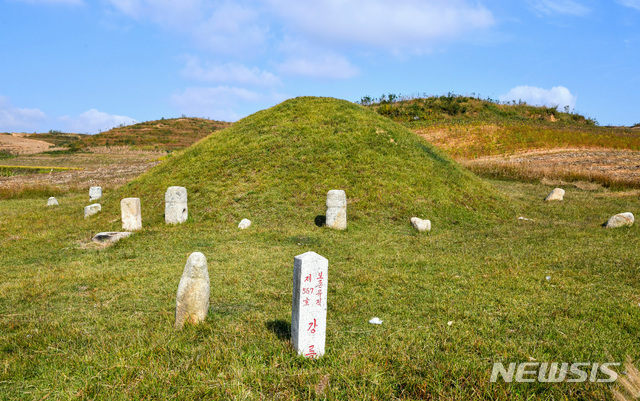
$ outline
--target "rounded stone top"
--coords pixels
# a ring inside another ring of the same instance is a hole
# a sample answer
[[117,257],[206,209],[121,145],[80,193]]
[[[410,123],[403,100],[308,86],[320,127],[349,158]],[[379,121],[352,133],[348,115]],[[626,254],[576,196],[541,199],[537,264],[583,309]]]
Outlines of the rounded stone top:
[[327,193],[326,206],[329,207],[341,207],[346,206],[347,202],[346,194],[344,190],[331,190]]
[[207,262],[206,258],[204,254],[200,252],[193,252],[189,257],[185,269],[188,273],[187,276],[191,278],[203,278],[208,279],[208,275]]
[[165,196],[165,202],[187,202],[187,190],[185,187],[177,186],[172,186],[167,189]]

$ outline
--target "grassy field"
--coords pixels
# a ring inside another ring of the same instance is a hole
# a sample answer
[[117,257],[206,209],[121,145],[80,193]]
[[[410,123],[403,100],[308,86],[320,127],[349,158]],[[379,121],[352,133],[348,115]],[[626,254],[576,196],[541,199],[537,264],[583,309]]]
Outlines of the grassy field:
[[[121,188],[106,191],[101,213],[86,220],[81,215],[89,195],[70,192],[59,196],[60,207],[46,208],[46,197],[0,201],[0,267],[0,398],[5,399],[511,399],[611,399],[610,383],[489,383],[493,362],[623,362],[628,355],[636,364],[640,356],[640,241],[638,227],[610,230],[600,227],[612,214],[629,211],[638,216],[639,192],[567,187],[564,202],[543,203],[552,186],[536,183],[477,179],[409,131],[358,106],[322,99],[300,99],[254,115],[178,154]],[[293,353],[289,340],[293,257],[312,250],[329,259],[327,354],[317,361],[302,360]],[[176,289],[188,255],[196,250],[206,254],[212,286],[209,315],[204,324],[173,330]],[[107,249],[89,241],[96,232],[121,229],[119,199],[130,196],[142,198],[143,230]],[[347,190],[349,226],[343,233],[314,225],[315,216],[325,214],[324,194],[335,186]],[[162,219],[163,192],[169,185],[185,185],[189,191],[189,220],[181,226],[165,226]],[[432,219],[433,230],[418,234],[408,223],[412,215]],[[241,217],[253,220],[250,230],[236,229]],[[384,321],[381,326],[367,324],[375,315]]]

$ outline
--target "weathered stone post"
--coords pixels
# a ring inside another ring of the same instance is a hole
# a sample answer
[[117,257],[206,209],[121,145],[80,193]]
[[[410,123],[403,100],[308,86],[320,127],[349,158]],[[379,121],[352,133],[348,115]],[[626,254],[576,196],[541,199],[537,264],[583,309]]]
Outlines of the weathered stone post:
[[102,196],[102,188],[98,186],[92,186],[89,191],[90,201],[90,202],[101,198]]
[[179,224],[185,222],[188,217],[187,194],[186,188],[178,186],[173,186],[168,188],[165,194],[165,222],[168,224]]
[[294,258],[293,294],[292,309],[291,337],[294,350],[300,355],[309,358],[316,358],[324,355],[326,334],[328,260],[314,252],[307,252]]
[[141,206],[139,198],[125,198],[121,200],[121,214],[122,226],[124,230],[129,231],[133,231],[142,229],[141,216]]
[[327,208],[326,217],[326,226],[335,229],[343,230],[347,228],[347,200],[345,191],[341,190],[330,190],[327,195],[326,204]]
[[175,329],[181,329],[184,325],[186,321],[195,324],[205,320],[208,312],[209,305],[210,283],[206,258],[201,252],[193,252],[188,259],[179,283],[176,299],[175,324]]
[[59,204],[56,198],[55,197],[51,197],[48,199],[47,206],[59,206]]
[[99,204],[93,204],[86,206],[84,209],[84,218],[86,218],[95,214],[101,211],[101,205]]

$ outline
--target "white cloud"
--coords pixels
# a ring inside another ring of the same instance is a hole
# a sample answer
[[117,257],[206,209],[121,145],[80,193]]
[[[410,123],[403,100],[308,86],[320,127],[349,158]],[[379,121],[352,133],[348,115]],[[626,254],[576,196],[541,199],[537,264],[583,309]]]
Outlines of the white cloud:
[[293,75],[298,75],[319,78],[331,78],[344,79],[353,77],[359,74],[358,68],[354,66],[345,58],[339,55],[331,54],[325,55],[317,55],[308,57],[302,56],[292,56],[278,66],[278,70],[283,73]]
[[188,35],[195,45],[216,53],[246,54],[257,49],[265,43],[268,30],[268,25],[261,22],[261,16],[255,4],[251,3],[252,6],[246,6],[236,1],[221,1],[187,0],[176,1],[166,0],[108,0],[117,11],[136,20],[149,20],[162,26]]
[[122,125],[130,125],[139,122],[134,119],[126,116],[112,115],[94,109],[90,109],[76,117],[64,116],[57,118],[65,124],[65,131],[80,133],[86,133],[95,134],[102,131],[106,131],[112,128]]
[[620,4],[622,4],[621,5],[639,10],[640,10],[640,0],[620,0],[616,2]]
[[464,0],[397,0],[392,2],[387,0],[353,0],[349,1],[319,0],[312,2],[302,2],[298,0],[265,0],[292,31],[305,33],[308,37],[340,44],[357,44],[390,50],[423,48],[429,46],[433,41],[452,38],[473,31],[494,25],[494,17],[490,11],[478,4],[473,5]]
[[47,118],[44,112],[38,109],[18,108],[13,107],[11,103],[7,97],[0,96],[0,132],[18,131],[29,132],[38,129],[40,123],[44,122]]
[[530,105],[556,107],[561,110],[568,106],[570,110],[574,109],[577,97],[571,94],[569,90],[565,87],[561,86],[554,87],[550,89],[546,89],[529,86],[519,86],[512,89],[506,94],[499,96],[499,101],[523,101]]
[[239,103],[256,102],[261,99],[260,94],[243,88],[224,86],[217,87],[191,87],[187,88],[181,93],[172,96],[171,100],[179,110],[180,113],[191,116],[212,118],[227,121],[235,121],[242,117],[233,110]]
[[223,64],[215,63],[206,63],[203,65],[198,57],[186,56],[186,66],[181,72],[182,77],[204,82],[218,82],[227,84],[234,83],[246,85],[271,86],[281,85],[281,80],[269,72],[260,70],[256,67],[250,68],[238,63],[227,63]]
[[547,15],[562,14],[580,16],[584,16],[590,12],[589,8],[573,0],[530,0],[531,6],[539,13]]

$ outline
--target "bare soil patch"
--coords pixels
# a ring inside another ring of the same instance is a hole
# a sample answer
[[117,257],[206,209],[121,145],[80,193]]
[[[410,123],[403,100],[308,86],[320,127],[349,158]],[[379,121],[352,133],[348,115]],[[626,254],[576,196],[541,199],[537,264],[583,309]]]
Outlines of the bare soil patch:
[[48,142],[26,138],[19,134],[4,134],[0,136],[0,151],[6,151],[12,154],[21,155],[34,154],[43,152],[54,146],[54,144]]

